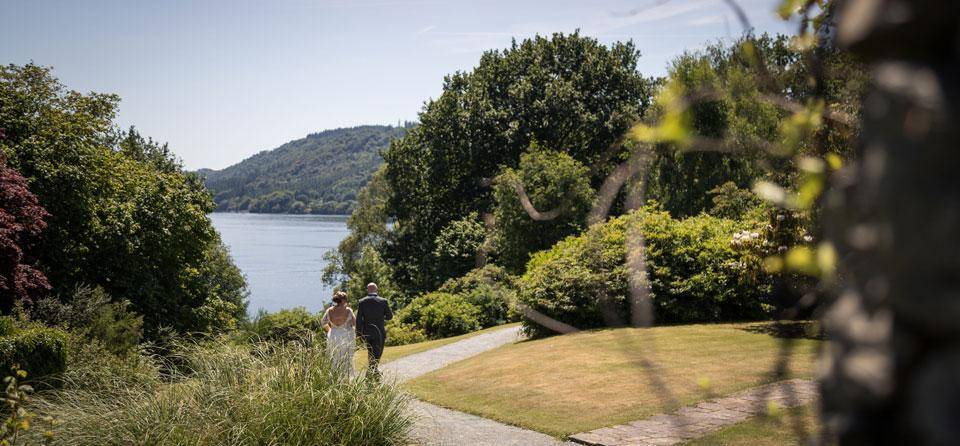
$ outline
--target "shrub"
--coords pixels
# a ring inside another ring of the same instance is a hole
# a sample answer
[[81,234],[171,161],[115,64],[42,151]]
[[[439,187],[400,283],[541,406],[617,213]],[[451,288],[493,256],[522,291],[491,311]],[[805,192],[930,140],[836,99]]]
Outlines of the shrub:
[[5,372],[11,370],[16,366],[28,373],[31,379],[43,378],[63,372],[67,365],[67,334],[62,330],[37,325],[23,328],[15,327],[5,322],[10,329],[8,333],[0,337],[0,370]]
[[472,270],[464,276],[448,280],[438,291],[462,296],[468,302],[479,308],[478,320],[482,328],[487,328],[508,322],[511,318],[510,308],[516,297],[516,290],[515,279],[502,268],[492,264]]
[[126,301],[112,302],[110,296],[101,288],[80,287],[73,295],[68,303],[54,297],[43,299],[36,302],[30,310],[30,316],[35,320],[41,321],[48,325],[57,326],[77,333],[91,340],[98,340],[110,351],[116,354],[121,354],[131,350],[141,342],[142,334],[143,316],[137,314],[130,309],[130,304]]
[[[518,299],[520,303],[547,316],[579,328],[588,328],[622,324],[629,321],[628,286],[629,271],[626,262],[627,230],[640,230],[644,237],[651,290],[650,295],[657,322],[684,322],[753,319],[766,316],[770,308],[767,302],[770,288],[769,277],[754,270],[755,262],[746,262],[743,253],[732,248],[733,235],[745,225],[730,220],[704,215],[676,221],[667,213],[650,206],[639,211],[594,226],[580,236],[566,239],[549,250],[535,254],[527,266],[527,272],[519,281]],[[529,320],[524,320],[524,328],[532,335],[547,335],[548,331]]]
[[207,344],[189,346],[180,350],[170,370],[169,382],[150,387],[134,387],[120,393],[110,394],[79,388],[50,393],[40,398],[34,405],[41,415],[53,417],[58,422],[50,427],[53,436],[47,441],[31,430],[32,440],[52,445],[126,445],[130,444],[211,446],[216,445],[407,445],[411,423],[406,396],[394,387],[360,378],[345,380],[331,369],[324,351],[294,343],[233,344],[225,341],[215,341]]
[[276,340],[287,341],[300,340],[306,337],[310,337],[321,329],[320,318],[312,314],[303,307],[297,307],[292,309],[284,309],[274,313],[268,313],[261,310],[251,323],[247,331],[262,340]]
[[418,326],[431,338],[442,338],[464,334],[481,328],[479,320],[480,309],[468,301],[462,296],[440,292],[435,292],[422,295],[413,300],[409,305],[399,312],[397,318],[400,323]]
[[428,339],[426,332],[417,326],[400,322],[397,317],[387,323],[386,328],[388,335],[386,341],[386,346],[396,346],[422,342]]
[[420,325],[425,332],[436,338],[442,338],[455,336],[475,331],[481,328],[479,319],[480,309],[469,302],[462,296],[443,293],[431,293],[433,302],[422,309],[420,321]]

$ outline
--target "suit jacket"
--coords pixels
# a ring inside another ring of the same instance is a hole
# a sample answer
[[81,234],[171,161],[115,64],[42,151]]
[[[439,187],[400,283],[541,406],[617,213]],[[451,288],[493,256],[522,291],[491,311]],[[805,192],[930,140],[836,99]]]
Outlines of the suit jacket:
[[361,299],[358,303],[358,310],[356,316],[356,325],[357,335],[369,341],[380,340],[381,342],[386,339],[385,321],[392,319],[393,313],[387,300],[376,294],[372,294]]

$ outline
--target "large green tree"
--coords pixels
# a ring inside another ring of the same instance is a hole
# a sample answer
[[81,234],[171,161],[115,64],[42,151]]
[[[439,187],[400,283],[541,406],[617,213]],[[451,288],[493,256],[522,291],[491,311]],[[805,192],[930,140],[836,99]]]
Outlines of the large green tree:
[[386,166],[385,177],[391,190],[387,211],[396,218],[395,234],[384,253],[386,260],[394,267],[397,284],[408,291],[417,292],[435,288],[449,277],[441,271],[431,255],[438,233],[451,222],[474,212],[483,215],[491,212],[493,204],[491,181],[503,167],[516,168],[521,154],[534,141],[567,154],[582,164],[592,167],[589,178],[596,187],[613,166],[619,156],[618,143],[631,124],[642,115],[650,96],[650,83],[637,72],[636,65],[639,54],[632,43],[617,43],[607,48],[595,40],[575,33],[527,39],[505,50],[485,52],[475,69],[469,73],[459,72],[445,78],[441,97],[428,102],[419,116],[420,124],[401,139],[394,142],[385,154]]
[[205,215],[213,209],[212,199],[197,176],[185,172],[164,146],[140,136],[136,131],[118,132],[113,121],[119,97],[95,93],[83,94],[66,89],[51,73],[50,69],[33,65],[0,67],[0,126],[6,135],[0,145],[11,166],[23,173],[42,205],[52,214],[35,252],[56,293],[65,297],[79,285],[100,286],[116,299],[128,299],[136,311],[143,314],[148,336],[164,325],[184,331],[209,329],[211,320],[231,321],[245,314],[245,284],[221,247],[220,238]]
[[[799,170],[795,159],[784,155],[785,151],[799,155],[833,153],[846,159],[851,156],[850,144],[857,132],[857,125],[840,125],[828,120],[818,134],[790,134],[783,131],[795,114],[785,103],[804,104],[819,100],[836,112],[851,116],[859,115],[859,99],[869,79],[865,70],[851,55],[827,46],[822,47],[817,61],[810,61],[788,36],[746,37],[733,44],[713,44],[702,50],[681,55],[672,63],[665,88],[681,99],[669,106],[684,110],[680,126],[690,131],[679,144],[657,144],[650,165],[647,194],[675,216],[690,216],[709,211],[713,207],[711,191],[728,183],[745,190],[750,189],[755,181],[762,178],[784,186],[796,182]],[[665,112],[658,103],[650,117],[660,118]],[[819,83],[811,83],[810,78],[815,73],[824,80]]]
[[[530,152],[522,154],[518,169],[506,168],[496,179],[494,193],[496,200],[495,212],[495,230],[500,264],[515,273],[521,273],[531,253],[549,248],[557,241],[586,229],[588,215],[594,203],[596,193],[590,186],[588,168],[565,153],[552,151],[533,145]],[[524,206],[523,200],[528,200],[539,218],[535,220]]]

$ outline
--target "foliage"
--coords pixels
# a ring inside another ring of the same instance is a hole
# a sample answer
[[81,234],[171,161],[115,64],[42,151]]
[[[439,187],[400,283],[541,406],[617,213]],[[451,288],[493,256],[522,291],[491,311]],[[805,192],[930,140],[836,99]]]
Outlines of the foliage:
[[486,229],[483,223],[479,219],[477,213],[473,212],[461,219],[453,221],[443,228],[438,235],[434,243],[435,247],[433,254],[435,261],[442,265],[442,274],[446,276],[457,277],[471,270],[477,264],[480,253],[486,240]]
[[7,166],[2,153],[0,153],[0,296],[0,310],[7,314],[16,303],[28,303],[44,294],[50,287],[45,275],[33,265],[33,259],[25,249],[31,245],[47,225],[43,220],[50,215],[39,203],[36,196],[28,190],[28,181],[15,170]]
[[414,325],[400,322],[399,318],[394,318],[387,322],[386,326],[386,330],[388,334],[386,341],[386,346],[397,346],[423,342],[428,340],[428,336],[424,330]]
[[[582,329],[623,324],[630,320],[626,238],[629,231],[640,231],[645,241],[645,253],[651,287],[650,296],[657,322],[669,323],[753,319],[765,316],[769,310],[769,277],[758,272],[758,262],[745,262],[745,255],[732,246],[734,233],[747,228],[737,222],[705,215],[675,221],[664,211],[649,207],[592,227],[581,236],[568,238],[547,251],[535,254],[528,265],[526,274],[519,279],[519,303],[557,320]],[[529,320],[523,320],[525,329],[534,336],[550,334],[546,329]]]
[[329,251],[323,256],[327,264],[323,272],[322,280],[327,284],[333,286],[341,286],[356,270],[356,262],[360,259],[364,248],[369,246],[378,252],[382,249],[388,238],[389,234],[387,225],[386,202],[389,191],[389,185],[385,180],[383,174],[384,170],[381,166],[359,193],[357,206],[353,211],[347,221],[347,226],[350,232],[339,244],[336,250]]
[[386,163],[385,178],[389,185],[388,213],[396,217],[393,238],[384,251],[384,258],[394,268],[396,283],[405,293],[413,295],[434,289],[453,275],[434,261],[435,241],[443,228],[473,212],[482,215],[492,212],[493,197],[489,182],[505,167],[516,168],[524,151],[535,141],[547,147],[562,151],[581,163],[593,167],[588,178],[595,187],[611,169],[618,154],[615,146],[636,118],[641,116],[650,93],[649,83],[636,72],[638,53],[632,43],[617,43],[607,47],[577,33],[566,35],[557,33],[550,37],[536,37],[515,43],[504,51],[487,51],[470,73],[459,72],[446,77],[440,97],[427,103],[419,116],[420,125],[392,144],[384,156]]
[[136,131],[118,132],[112,124],[118,101],[117,96],[69,91],[52,76],[49,69],[33,65],[0,67],[0,125],[6,136],[0,142],[0,149],[6,154],[10,166],[23,173],[40,202],[50,213],[47,228],[33,251],[56,293],[62,295],[81,285],[101,286],[109,294],[129,300],[133,309],[144,316],[144,331],[148,338],[155,336],[163,325],[183,332],[209,329],[211,320],[204,306],[223,307],[212,300],[217,298],[235,305],[228,311],[241,316],[244,282],[220,276],[228,269],[212,269],[208,264],[216,255],[220,240],[206,215],[213,207],[210,196],[196,175],[184,173],[165,146],[139,136]]
[[258,340],[265,340],[294,341],[312,338],[314,334],[321,331],[320,318],[312,314],[303,307],[297,307],[290,309],[285,309],[272,313],[260,311],[250,323],[246,331],[256,336]]
[[24,435],[31,427],[31,421],[37,416],[26,408],[30,402],[30,395],[33,391],[32,386],[18,383],[18,378],[22,379],[27,377],[27,373],[15,366],[12,370],[12,375],[4,377],[5,391],[0,397],[5,405],[1,413],[7,414],[0,428],[0,446],[7,446],[23,444],[28,444],[21,441]]
[[[643,126],[632,133],[648,142],[656,143],[654,156],[650,164],[648,196],[659,202],[673,215],[684,217],[711,210],[710,191],[729,182],[741,189],[749,189],[759,179],[781,185],[797,184],[801,179],[800,162],[791,156],[832,153],[842,158],[850,157],[850,144],[858,131],[857,126],[841,125],[823,126],[814,122],[816,115],[797,113],[777,101],[814,105],[818,101],[825,101],[836,109],[854,116],[859,113],[859,100],[867,83],[867,71],[847,54],[823,47],[821,63],[804,56],[804,49],[788,36],[762,37],[746,37],[731,45],[715,44],[703,50],[682,55],[672,63],[667,84],[662,88],[650,119],[658,122],[656,129]],[[813,72],[818,70],[825,80],[819,87],[810,83]]]
[[727,182],[709,191],[712,206],[707,213],[714,216],[736,220],[736,219],[761,220],[765,215],[767,208],[762,200],[754,193],[750,190],[737,187],[735,183],[731,182]]
[[101,288],[80,287],[67,302],[52,297],[37,301],[30,309],[30,315],[33,320],[40,321],[48,325],[60,327],[78,334],[89,340],[99,340],[111,353],[120,354],[130,351],[141,342],[143,316],[132,312],[127,301],[112,302],[110,296]]
[[287,143],[273,150],[261,152],[239,163],[219,171],[205,170],[200,172],[213,195],[218,211],[241,211],[265,213],[322,214],[348,214],[357,206],[357,193],[382,162],[380,151],[386,149],[391,140],[402,136],[412,124],[403,127],[383,126],[363,126],[323,131]]
[[440,292],[434,292],[419,296],[410,302],[410,304],[397,313],[397,318],[400,323],[420,327],[429,337],[434,339],[455,336],[475,331],[480,329],[480,309],[468,301],[463,296]]
[[343,288],[351,302],[355,302],[367,295],[366,285],[372,282],[378,285],[379,295],[391,301],[391,304],[399,307],[404,305],[406,301],[403,295],[399,293],[392,281],[392,270],[389,265],[384,262],[377,251],[370,245],[363,248],[360,258],[355,264],[355,271],[344,284]]
[[488,264],[480,268],[475,269],[461,277],[450,279],[440,287],[438,291],[461,296],[468,302],[479,309],[478,321],[482,329],[500,325],[512,320],[510,309],[516,297],[516,287],[513,276],[509,275],[505,270],[493,264]]
[[0,335],[0,370],[10,370],[14,367],[28,371],[33,379],[43,378],[63,372],[66,368],[68,355],[67,346],[67,335],[64,331],[35,324],[21,327],[14,323],[7,317],[3,317],[4,334]]
[[[521,155],[518,169],[506,168],[495,180],[494,195],[496,203],[494,212],[499,261],[512,272],[521,272],[531,253],[545,249],[567,236],[579,233],[587,226],[586,220],[595,199],[595,193],[591,187],[589,179],[589,169],[566,153],[548,150],[534,143],[527,152]],[[541,213],[559,209],[559,216],[545,221],[534,220],[523,207],[517,191],[518,186],[522,187],[534,208]]]
[[[297,445],[404,445],[409,443],[410,420],[406,397],[396,388],[360,378],[346,381],[331,369],[324,351],[295,343],[279,344],[232,344],[222,341],[182,347],[168,366],[168,380],[149,387],[135,386],[117,393],[102,393],[72,386],[38,399],[34,406],[37,412],[57,419],[49,445],[116,445],[139,444],[168,445],[253,445],[274,444]],[[36,442],[40,435],[31,433]]]

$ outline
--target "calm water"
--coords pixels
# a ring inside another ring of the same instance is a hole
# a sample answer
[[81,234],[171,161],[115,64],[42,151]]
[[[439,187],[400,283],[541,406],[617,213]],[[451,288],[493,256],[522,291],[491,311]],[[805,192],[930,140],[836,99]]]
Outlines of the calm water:
[[321,283],[321,273],[325,265],[322,257],[328,250],[335,249],[341,240],[347,236],[346,216],[313,216],[261,214],[215,213],[209,216],[228,247],[235,262],[246,276],[250,292],[249,314],[253,315],[261,308],[271,312],[286,308],[302,306],[313,312],[321,311],[328,300],[332,291]]

